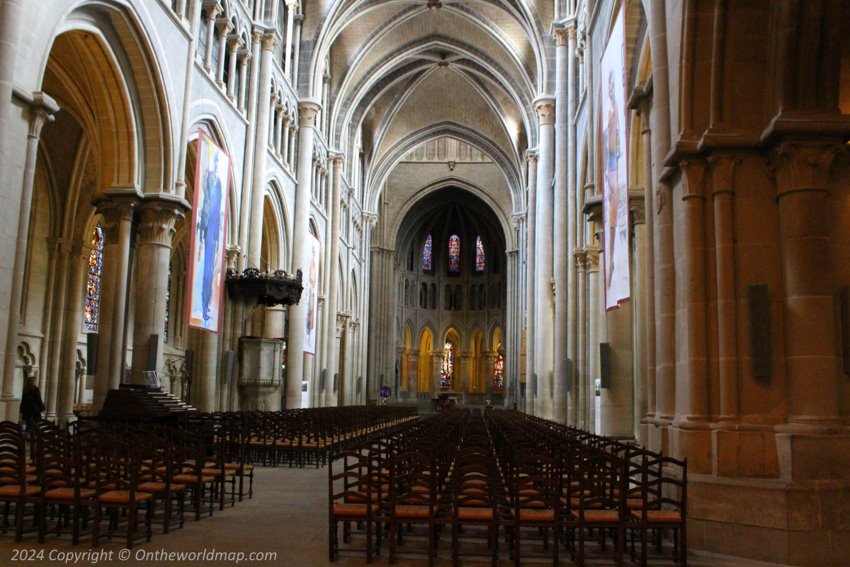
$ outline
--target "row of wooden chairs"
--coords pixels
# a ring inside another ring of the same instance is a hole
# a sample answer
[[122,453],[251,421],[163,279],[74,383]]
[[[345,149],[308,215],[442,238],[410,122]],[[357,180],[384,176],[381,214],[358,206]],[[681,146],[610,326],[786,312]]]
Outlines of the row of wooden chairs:
[[[212,516],[216,501],[222,510],[229,495],[230,504],[235,506],[237,479],[253,478],[253,466],[244,462],[226,460],[245,445],[226,425],[201,420],[172,426],[81,421],[63,429],[48,421],[40,422],[34,432],[29,459],[23,431],[17,423],[0,422],[0,499],[4,504],[3,533],[9,530],[9,516],[14,513],[15,540],[21,541],[25,533],[36,530],[40,543],[50,534],[60,535],[68,529],[73,544],[78,544],[84,531],[91,536],[92,545],[97,546],[103,537],[111,539],[123,529],[128,548],[141,539],[151,540],[153,523],[161,524],[163,534],[183,525],[185,515],[193,513],[197,521],[207,513]],[[240,483],[239,498],[243,495]]]
[[313,465],[317,468],[325,465],[330,454],[341,449],[351,447],[380,432],[395,425],[415,419],[417,412],[416,408],[386,406],[348,406],[337,407],[298,409],[275,412],[238,412],[239,418],[244,424],[248,448],[247,457],[249,462],[272,466],[287,465],[291,467],[301,467]]
[[[508,549],[517,566],[530,553],[527,545],[536,540],[557,566],[562,545],[580,566],[586,562],[587,544],[597,537],[601,554],[608,557],[606,538],[612,534],[614,543],[610,559],[622,565],[627,532],[632,536],[632,558],[645,566],[648,556],[648,537],[666,527],[674,530],[674,557],[685,566],[686,463],[636,447],[513,412],[483,412],[457,411],[386,430],[386,437],[334,455],[329,471],[330,559],[335,560],[340,546],[337,537],[338,523],[343,523],[343,543],[351,542],[352,524],[365,527],[367,563],[380,548],[382,536],[388,534],[390,561],[394,562],[405,533],[402,526],[425,525],[429,564],[433,562],[442,528],[450,523],[452,532],[452,556],[456,563],[463,548],[459,543],[461,530],[482,528],[488,554],[494,565],[499,557],[499,530],[503,527]],[[640,534],[640,552],[635,551],[634,536]]]

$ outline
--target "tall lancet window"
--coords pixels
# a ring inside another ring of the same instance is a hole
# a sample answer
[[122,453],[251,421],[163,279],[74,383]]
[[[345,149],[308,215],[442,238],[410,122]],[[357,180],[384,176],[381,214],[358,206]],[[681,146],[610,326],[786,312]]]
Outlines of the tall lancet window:
[[104,234],[101,224],[97,224],[94,230],[91,243],[92,248],[89,256],[85,303],[84,306],[84,322],[86,330],[92,332],[98,332],[99,311],[101,292],[103,260]]
[[459,273],[460,269],[460,239],[458,235],[453,235],[449,238],[448,247],[448,268],[450,273]]
[[483,272],[485,269],[485,252],[483,243],[479,235],[476,239],[476,249],[475,272]]
[[[497,355],[494,364],[493,387],[496,390],[502,390],[504,385],[504,358],[502,354],[497,351]],[[501,344],[499,346],[501,349]]]
[[455,346],[451,340],[446,340],[444,348],[441,366],[441,390],[452,390],[454,385],[455,365]]
[[433,268],[432,259],[432,237],[430,234],[426,237],[422,252],[422,270],[426,272],[430,272]]

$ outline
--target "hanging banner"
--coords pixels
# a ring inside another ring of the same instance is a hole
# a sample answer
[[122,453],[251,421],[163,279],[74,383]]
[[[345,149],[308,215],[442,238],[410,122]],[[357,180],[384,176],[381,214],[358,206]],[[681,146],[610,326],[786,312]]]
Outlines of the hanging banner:
[[629,250],[628,166],[627,161],[627,131],[624,75],[625,42],[625,26],[623,12],[620,8],[602,57],[600,69],[600,123],[601,130],[599,154],[602,158],[602,164],[605,294],[606,310],[614,309],[630,298]]
[[216,333],[220,331],[223,312],[223,289],[225,269],[226,212],[230,166],[230,159],[226,152],[216,145],[202,130],[198,137],[197,166],[195,179],[189,269],[189,326]]
[[318,298],[319,286],[319,268],[321,264],[321,243],[313,234],[309,235],[311,251],[311,257],[307,277],[304,283],[302,297],[306,298],[307,314],[305,332],[305,342],[304,353],[315,354],[316,348]]

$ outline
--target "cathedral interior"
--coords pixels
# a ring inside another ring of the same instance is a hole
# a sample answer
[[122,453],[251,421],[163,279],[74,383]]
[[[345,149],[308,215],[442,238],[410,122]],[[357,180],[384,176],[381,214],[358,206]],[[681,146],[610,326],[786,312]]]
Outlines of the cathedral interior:
[[[288,412],[300,408],[391,407],[428,416],[450,406],[545,420],[687,461],[687,550],[779,565],[847,565],[850,554],[850,46],[850,1],[823,0],[0,0],[0,332],[2,379],[0,418],[18,424],[27,382],[39,387],[44,418],[62,427],[99,413],[113,390],[154,380],[162,391],[202,412]],[[300,280],[303,291],[297,304],[240,302],[228,285],[244,276]]]

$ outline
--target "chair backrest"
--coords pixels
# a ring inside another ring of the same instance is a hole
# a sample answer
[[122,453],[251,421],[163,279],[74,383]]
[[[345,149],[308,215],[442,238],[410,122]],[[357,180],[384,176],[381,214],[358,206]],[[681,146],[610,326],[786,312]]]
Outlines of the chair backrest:
[[21,486],[22,494],[26,481],[26,446],[24,434],[19,424],[9,421],[1,421],[0,426],[0,485],[12,484]]

